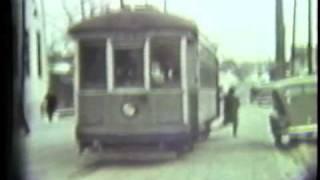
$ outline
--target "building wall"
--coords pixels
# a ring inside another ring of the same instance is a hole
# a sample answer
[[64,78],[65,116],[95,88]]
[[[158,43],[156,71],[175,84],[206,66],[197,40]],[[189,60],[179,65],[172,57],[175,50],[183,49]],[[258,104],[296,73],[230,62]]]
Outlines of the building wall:
[[[41,120],[41,104],[45,95],[47,91],[49,82],[48,69],[48,63],[46,57],[44,26],[43,17],[43,12],[41,8],[40,0],[26,0],[25,19],[26,24],[25,25],[26,32],[28,33],[29,37],[28,46],[29,44],[29,52],[28,56],[29,60],[27,62],[29,65],[29,73],[25,75],[25,85],[24,89],[25,107],[25,113],[27,120],[31,123],[36,122]],[[39,70],[41,70],[41,76],[39,71]]]

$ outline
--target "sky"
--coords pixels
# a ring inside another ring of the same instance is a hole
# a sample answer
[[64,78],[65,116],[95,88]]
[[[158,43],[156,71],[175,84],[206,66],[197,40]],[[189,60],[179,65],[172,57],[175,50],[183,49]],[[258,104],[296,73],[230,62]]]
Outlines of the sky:
[[[168,13],[174,14],[194,21],[198,26],[201,33],[208,37],[210,41],[218,45],[218,56],[222,59],[233,59],[239,62],[273,60],[275,52],[275,0],[180,0],[167,0],[167,9]],[[65,15],[62,9],[62,2],[64,1],[67,8],[73,11],[75,17],[80,17],[80,0],[44,0],[45,4],[45,12],[48,40],[61,38],[65,36],[66,24],[66,20]],[[307,46],[308,33],[307,14],[307,0],[297,0],[296,39],[297,46]],[[283,0],[285,28],[286,28],[286,54],[287,60],[290,56],[290,50],[292,38],[292,34],[293,0]],[[147,3],[163,10],[163,0],[124,0],[125,3],[131,6],[140,5]],[[317,0],[312,0],[313,44],[317,44]],[[120,0],[83,0],[94,2],[98,4],[104,4],[109,3],[111,9],[119,9],[120,4]]]

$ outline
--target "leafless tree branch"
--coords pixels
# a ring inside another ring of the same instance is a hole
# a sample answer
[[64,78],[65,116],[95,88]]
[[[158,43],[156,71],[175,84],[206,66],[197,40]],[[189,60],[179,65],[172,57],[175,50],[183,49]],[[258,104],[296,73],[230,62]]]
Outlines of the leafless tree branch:
[[69,9],[67,8],[66,1],[65,0],[61,0],[62,4],[62,7],[66,15],[68,22],[68,27],[70,27],[74,22],[73,16]]

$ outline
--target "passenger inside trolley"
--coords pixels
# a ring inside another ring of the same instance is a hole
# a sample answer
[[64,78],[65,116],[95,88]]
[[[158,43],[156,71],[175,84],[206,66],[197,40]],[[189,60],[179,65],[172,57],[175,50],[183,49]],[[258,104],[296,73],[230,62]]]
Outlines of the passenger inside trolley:
[[151,42],[151,83],[152,87],[161,88],[178,88],[180,83],[180,66],[179,62],[180,56],[180,42],[178,38],[154,37]]
[[143,50],[141,49],[117,49],[115,52],[115,68],[116,72],[115,77],[115,85],[118,87],[129,87],[127,86],[134,87],[142,87],[143,85]]
[[151,65],[151,78],[153,83],[159,86],[160,86],[165,82],[165,78],[164,71],[161,66],[159,61],[158,60],[154,60]]

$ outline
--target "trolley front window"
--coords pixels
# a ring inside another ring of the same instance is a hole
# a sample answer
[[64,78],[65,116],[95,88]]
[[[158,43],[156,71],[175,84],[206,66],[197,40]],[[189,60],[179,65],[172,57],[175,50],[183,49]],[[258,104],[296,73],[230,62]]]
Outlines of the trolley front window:
[[141,89],[144,85],[143,76],[143,49],[141,48],[138,48],[134,49],[115,49],[114,54],[114,59],[115,81],[115,87],[141,87]]
[[153,37],[151,40],[150,66],[150,70],[151,88],[179,88],[181,83],[180,66],[180,37]]
[[79,61],[80,67],[80,88],[83,89],[95,89],[93,90],[102,89],[106,89],[106,54],[106,44],[105,40],[92,40],[90,41],[81,41],[80,44],[80,63]]

